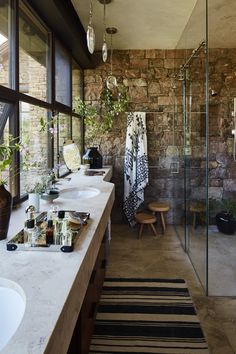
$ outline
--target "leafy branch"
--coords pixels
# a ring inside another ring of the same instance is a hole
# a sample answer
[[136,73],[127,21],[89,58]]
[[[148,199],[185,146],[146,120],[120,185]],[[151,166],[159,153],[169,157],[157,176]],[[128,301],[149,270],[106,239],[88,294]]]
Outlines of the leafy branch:
[[7,180],[6,178],[4,179],[3,175],[7,170],[10,166],[12,161],[13,155],[15,151],[19,151],[21,146],[19,142],[18,143],[18,138],[12,138],[10,135],[9,139],[9,143],[8,144],[4,143],[0,144],[0,185],[6,184]]

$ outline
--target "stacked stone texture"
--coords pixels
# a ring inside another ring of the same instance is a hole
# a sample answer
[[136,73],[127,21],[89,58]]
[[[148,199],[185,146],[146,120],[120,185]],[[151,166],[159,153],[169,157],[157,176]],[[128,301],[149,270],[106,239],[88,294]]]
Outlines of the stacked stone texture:
[[[182,81],[176,80],[173,85],[173,77],[178,70],[192,52],[192,50],[129,50],[125,51],[113,51],[113,72],[119,83],[123,83],[128,89],[130,101],[128,111],[146,111],[149,166],[150,183],[145,191],[145,202],[142,208],[146,207],[147,203],[156,199],[170,202],[171,210],[168,215],[168,223],[180,223],[183,217],[184,177],[184,165],[188,166],[188,177],[186,189],[186,196],[189,201],[204,201],[206,194],[206,163],[205,106],[205,60],[203,52],[191,62],[187,84],[187,109],[192,114],[187,114],[186,125],[190,135],[191,155],[184,160],[183,154],[184,138],[184,125]],[[209,88],[217,91],[217,96],[209,96],[209,184],[209,197],[218,199],[236,196],[236,164],[233,160],[232,152],[233,148],[233,137],[231,133],[234,124],[232,115],[233,107],[233,97],[236,97],[236,77],[235,70],[236,58],[234,49],[210,49],[209,58]],[[126,114],[121,114],[115,119],[112,130],[108,133],[98,137],[93,141],[86,141],[86,145],[98,144],[106,162],[113,165],[114,171],[113,181],[116,186],[116,200],[113,212],[113,222],[121,222],[126,220],[122,211],[123,187],[123,171],[126,128]],[[110,72],[110,63],[103,63],[100,57],[100,53],[96,53],[98,66],[93,70],[85,70],[84,76],[85,92],[85,100],[89,103],[98,104],[101,91],[106,78]],[[169,145],[177,145],[179,153],[179,173],[171,173],[167,152]]]

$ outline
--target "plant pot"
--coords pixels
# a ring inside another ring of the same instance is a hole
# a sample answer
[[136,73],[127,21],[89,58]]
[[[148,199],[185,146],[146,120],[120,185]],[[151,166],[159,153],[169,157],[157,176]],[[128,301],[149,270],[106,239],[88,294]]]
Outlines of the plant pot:
[[7,236],[9,225],[12,207],[12,197],[10,192],[6,190],[4,185],[0,185],[0,240],[7,238]]
[[231,213],[230,213],[223,211],[221,212],[219,212],[216,216],[216,224],[219,231],[225,234],[231,235],[235,233],[236,227],[236,221]]

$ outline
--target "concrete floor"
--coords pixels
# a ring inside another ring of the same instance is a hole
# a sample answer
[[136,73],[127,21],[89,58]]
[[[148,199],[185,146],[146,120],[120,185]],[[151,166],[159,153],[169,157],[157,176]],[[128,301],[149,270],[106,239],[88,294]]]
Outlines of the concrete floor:
[[186,281],[198,314],[209,348],[211,354],[236,354],[236,298],[216,297],[206,297],[199,281],[187,256],[183,250],[174,230],[172,226],[168,226],[164,237],[158,229],[159,236],[155,239],[149,229],[145,228],[141,239],[137,239],[138,232],[137,228],[132,229],[127,225],[112,224],[112,237],[110,247],[109,262],[107,272],[107,276],[136,277],[160,277],[182,278]]
[[[230,296],[235,297],[236,295],[236,236],[223,234],[218,231],[216,225],[212,225],[209,227],[208,240],[208,289],[209,295],[216,296]],[[193,229],[191,224],[188,229],[189,237],[189,256],[190,256],[194,267],[201,280],[202,285],[206,283],[206,276],[205,272],[206,266],[206,228],[202,226],[198,226],[197,229]],[[181,226],[177,226],[176,229],[183,244],[184,244],[183,236],[184,232],[184,228]]]

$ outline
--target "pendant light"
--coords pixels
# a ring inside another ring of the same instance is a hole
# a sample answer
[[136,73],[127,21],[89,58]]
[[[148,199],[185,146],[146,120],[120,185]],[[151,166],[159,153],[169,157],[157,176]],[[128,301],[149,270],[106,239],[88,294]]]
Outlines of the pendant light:
[[117,28],[113,27],[108,27],[110,28],[106,28],[106,31],[109,35],[110,33],[110,74],[107,78],[106,80],[106,84],[107,88],[111,90],[117,87],[117,80],[115,76],[113,76],[113,71],[112,73],[113,66],[112,68],[113,62],[112,64],[113,56],[113,51],[112,36],[117,33]]
[[106,39],[106,0],[103,0],[103,22],[104,28],[103,39],[102,52],[102,56],[103,62],[106,62],[108,53]]
[[93,54],[95,47],[95,32],[92,23],[93,9],[92,4],[92,0],[90,0],[90,7],[89,18],[89,22],[87,30],[87,43],[88,49],[91,54]]

